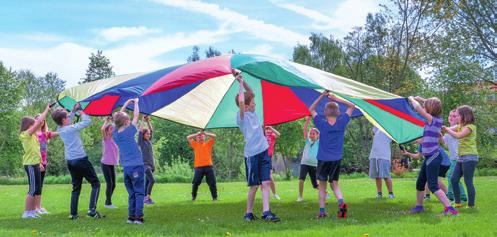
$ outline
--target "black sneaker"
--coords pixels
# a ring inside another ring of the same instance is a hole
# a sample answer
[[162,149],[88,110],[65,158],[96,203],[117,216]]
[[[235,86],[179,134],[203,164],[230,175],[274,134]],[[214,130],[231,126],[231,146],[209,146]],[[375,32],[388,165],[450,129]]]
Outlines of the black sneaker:
[[92,217],[92,218],[97,219],[103,218],[106,216],[104,215],[103,215],[96,211],[92,212],[89,211],[87,214],[87,216]]
[[196,196],[192,196],[192,199],[190,200],[195,201],[196,200]]
[[279,219],[275,214],[270,211],[269,211],[264,215],[262,215],[261,219],[267,221],[276,222],[280,221],[280,217]]
[[248,222],[249,222],[253,221],[257,219],[253,213],[246,213],[244,217],[244,220]]
[[144,224],[144,218],[142,217],[137,217],[134,222],[134,224]]
[[79,216],[77,215],[70,215],[69,218],[71,220],[75,220],[79,218]]
[[134,223],[136,219],[134,216],[129,216],[127,220],[127,223],[130,224],[134,224]]

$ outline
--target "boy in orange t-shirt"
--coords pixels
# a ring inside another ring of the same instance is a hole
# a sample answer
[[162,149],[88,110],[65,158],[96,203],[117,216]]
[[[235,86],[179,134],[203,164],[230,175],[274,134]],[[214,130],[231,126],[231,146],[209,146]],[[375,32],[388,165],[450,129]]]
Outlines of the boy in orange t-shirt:
[[[207,133],[202,130],[202,131],[188,136],[187,139],[189,143],[195,154],[194,159],[194,177],[192,183],[192,201],[195,201],[196,199],[198,187],[202,181],[204,176],[206,176],[206,181],[209,186],[212,198],[215,202],[217,199],[217,191],[215,173],[213,168],[212,157],[212,152],[213,146],[215,142],[216,135],[211,133]],[[205,138],[208,137],[208,140]]]

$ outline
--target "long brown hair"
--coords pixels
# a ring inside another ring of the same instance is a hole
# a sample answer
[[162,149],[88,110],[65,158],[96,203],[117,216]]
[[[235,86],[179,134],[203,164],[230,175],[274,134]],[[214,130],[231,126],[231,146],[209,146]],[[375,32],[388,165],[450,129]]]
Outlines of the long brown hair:
[[475,118],[472,107],[471,107],[467,105],[464,105],[457,108],[457,112],[459,113],[460,119],[460,124],[463,126],[470,124],[474,124],[475,122]]
[[31,117],[27,116],[23,116],[21,120],[19,133],[21,133],[29,129],[35,123],[35,119]]
[[[48,132],[48,128],[46,122],[46,120],[44,120],[43,122],[42,120],[41,130],[40,128],[41,132],[46,133]],[[41,115],[39,114],[35,116],[35,119],[38,119]]]
[[439,98],[435,97],[434,97],[427,99],[424,106],[426,110],[426,112],[433,116],[438,117],[440,117],[442,113],[442,104]]

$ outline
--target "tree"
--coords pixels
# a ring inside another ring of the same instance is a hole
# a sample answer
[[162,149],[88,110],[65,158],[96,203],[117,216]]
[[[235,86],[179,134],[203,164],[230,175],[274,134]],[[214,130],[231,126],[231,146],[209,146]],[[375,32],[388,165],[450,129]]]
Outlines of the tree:
[[18,133],[19,123],[21,115],[19,112],[21,107],[21,103],[23,92],[23,82],[19,79],[14,71],[5,67],[1,61],[0,63],[0,87],[2,92],[0,95],[0,122],[0,161],[0,173],[7,176],[16,174],[18,170],[20,172],[22,148],[19,142]]
[[220,56],[221,54],[222,53],[211,46],[209,46],[209,47],[205,52],[206,58],[212,58],[210,57]]
[[107,78],[111,77],[115,75],[112,69],[113,68],[110,63],[110,60],[102,54],[102,50],[98,50],[96,54],[92,53],[90,57],[89,56],[90,62],[86,71],[86,76],[80,83],[80,84]]
[[193,46],[192,50],[192,54],[187,58],[187,62],[190,63],[200,60],[199,50],[201,49],[197,46]]

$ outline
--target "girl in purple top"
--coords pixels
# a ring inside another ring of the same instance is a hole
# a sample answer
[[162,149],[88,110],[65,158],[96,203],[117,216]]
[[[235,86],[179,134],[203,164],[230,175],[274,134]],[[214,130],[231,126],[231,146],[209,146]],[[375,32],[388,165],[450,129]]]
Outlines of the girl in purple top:
[[[416,207],[411,209],[411,213],[419,213],[424,211],[423,204],[425,186],[426,182],[431,192],[435,194],[444,207],[444,215],[452,214],[457,216],[458,212],[451,205],[444,191],[439,188],[438,181],[438,177],[440,166],[442,162],[442,157],[439,151],[439,140],[441,136],[441,130],[443,125],[443,121],[440,117],[442,113],[442,105],[440,100],[435,97],[427,99],[419,97],[414,97],[410,96],[409,99],[414,108],[425,120],[422,145],[422,153],[425,158],[419,173],[416,184],[417,193],[416,198]],[[424,106],[420,105],[421,102]]]
[[111,200],[114,190],[116,186],[116,176],[115,167],[118,163],[118,148],[114,141],[112,136],[114,128],[111,122],[113,117],[108,117],[105,121],[101,128],[102,139],[102,153],[101,166],[104,177],[106,181],[106,199],[104,207],[112,209],[117,207],[113,205]]
[[[49,213],[46,209],[41,206],[41,198],[44,181],[45,175],[46,175],[47,159],[47,147],[49,139],[50,139],[58,135],[58,133],[56,132],[49,131],[47,126],[46,124],[46,120],[43,120],[41,125],[36,132],[36,135],[40,145],[40,154],[41,152],[43,170],[41,170],[40,179],[41,177],[40,194],[39,196],[40,198],[39,202],[37,202],[36,210],[37,214],[49,214]],[[39,114],[35,116],[35,119],[37,119],[41,116]]]

